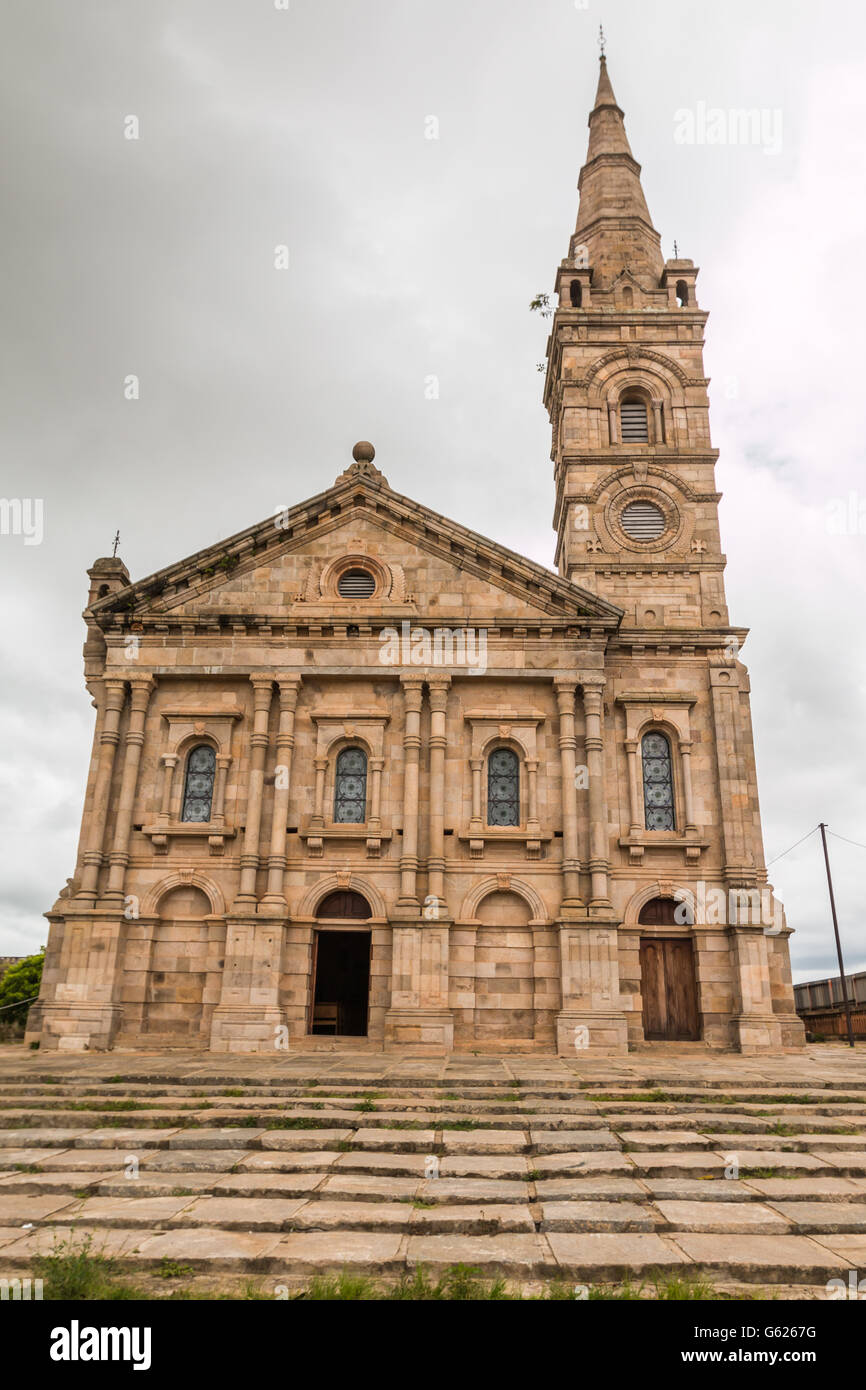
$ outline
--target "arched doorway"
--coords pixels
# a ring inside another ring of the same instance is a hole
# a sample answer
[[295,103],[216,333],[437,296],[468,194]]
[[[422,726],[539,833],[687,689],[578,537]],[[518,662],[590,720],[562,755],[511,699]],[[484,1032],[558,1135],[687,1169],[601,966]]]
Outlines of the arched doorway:
[[666,935],[663,928],[679,926],[675,914],[679,904],[671,898],[655,898],[643,905],[638,918],[639,925],[662,929],[640,937],[641,988],[644,1036],[646,1040],[692,1041],[700,1039],[700,1019],[692,937],[683,935]]
[[203,1002],[208,963],[208,925],[206,919],[212,911],[209,899],[201,889],[194,886],[174,887],[160,899],[153,937],[151,955],[142,1012],[142,1031],[146,1033],[173,1034],[180,1038],[198,1036],[203,1028]]
[[317,1035],[367,1036],[368,1030],[370,979],[371,931],[365,924],[371,915],[370,905],[360,893],[349,889],[330,892],[319,905],[316,915],[318,924],[314,932],[310,1020],[309,1033]]
[[529,906],[523,898],[512,891],[498,890],[486,895],[479,905],[476,914],[478,924],[475,942],[475,994],[474,1037],[483,1040],[531,1040],[534,1035],[534,952]]

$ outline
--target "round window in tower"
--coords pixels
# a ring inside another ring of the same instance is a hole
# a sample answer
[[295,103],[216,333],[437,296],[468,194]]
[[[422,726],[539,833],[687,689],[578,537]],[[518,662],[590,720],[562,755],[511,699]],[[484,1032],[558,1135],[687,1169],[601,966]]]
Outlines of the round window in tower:
[[652,502],[641,500],[629,503],[624,508],[620,517],[620,525],[627,536],[636,541],[653,541],[658,539],[665,533],[667,526],[664,514],[660,508]]
[[376,586],[375,578],[369,571],[359,568],[351,568],[342,574],[337,583],[337,591],[341,597],[352,599],[363,599],[370,598],[374,593]]

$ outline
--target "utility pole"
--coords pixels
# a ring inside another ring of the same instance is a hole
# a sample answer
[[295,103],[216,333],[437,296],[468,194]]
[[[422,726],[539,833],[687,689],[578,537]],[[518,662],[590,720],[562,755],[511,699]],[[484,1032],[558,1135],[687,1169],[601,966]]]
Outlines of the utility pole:
[[846,1019],[849,1045],[853,1048],[855,1044],[854,1040],[850,1006],[843,960],[832,881],[826,836],[826,828],[825,823],[820,823],[820,827],[828,884],[831,909],[836,945]]

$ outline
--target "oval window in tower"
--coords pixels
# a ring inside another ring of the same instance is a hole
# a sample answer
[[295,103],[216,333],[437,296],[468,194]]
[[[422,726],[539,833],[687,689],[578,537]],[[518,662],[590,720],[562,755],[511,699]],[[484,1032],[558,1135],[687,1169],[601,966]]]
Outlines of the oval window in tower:
[[634,501],[625,506],[620,517],[620,523],[624,532],[633,540],[642,541],[651,541],[659,539],[667,529],[664,513],[657,505],[649,501]]

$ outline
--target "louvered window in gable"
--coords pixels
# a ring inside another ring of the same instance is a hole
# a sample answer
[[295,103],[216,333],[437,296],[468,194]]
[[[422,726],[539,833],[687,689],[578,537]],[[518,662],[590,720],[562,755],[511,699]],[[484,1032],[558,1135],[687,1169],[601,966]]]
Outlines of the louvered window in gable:
[[376,588],[374,576],[368,571],[358,568],[348,570],[342,574],[337,583],[337,591],[342,598],[366,599],[372,596]]

